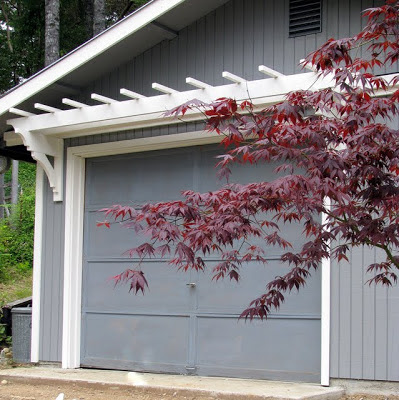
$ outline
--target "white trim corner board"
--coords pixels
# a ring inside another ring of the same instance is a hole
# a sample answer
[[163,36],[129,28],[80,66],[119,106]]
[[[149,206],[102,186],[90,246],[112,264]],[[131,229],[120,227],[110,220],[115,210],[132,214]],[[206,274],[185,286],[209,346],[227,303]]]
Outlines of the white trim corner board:
[[63,320],[62,361],[62,368],[76,368],[80,367],[80,343],[81,321],[81,298],[82,276],[83,234],[84,212],[85,178],[85,159],[74,155],[69,149],[67,155],[66,188],[65,211],[65,243],[64,266],[64,287]]

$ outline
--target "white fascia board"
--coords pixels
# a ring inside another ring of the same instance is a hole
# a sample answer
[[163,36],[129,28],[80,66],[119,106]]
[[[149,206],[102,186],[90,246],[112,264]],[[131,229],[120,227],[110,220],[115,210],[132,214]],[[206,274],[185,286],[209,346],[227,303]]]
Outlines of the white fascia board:
[[[264,79],[248,82],[242,85],[232,84],[169,94],[119,102],[111,104],[101,105],[63,111],[52,114],[45,114],[24,118],[9,119],[8,123],[16,128],[58,137],[66,138],[98,133],[129,129],[178,122],[176,118],[162,116],[166,111],[174,108],[189,100],[198,99],[206,102],[210,102],[222,97],[229,97],[238,100],[251,99],[259,108],[282,100],[286,94],[292,91],[304,89],[319,89],[333,85],[329,79],[317,80],[314,73],[304,73],[273,79]],[[201,112],[192,111],[187,113],[183,120],[196,120],[204,118]]]
[[84,64],[102,53],[127,37],[138,31],[186,0],[154,0],[148,4],[97,36],[29,79],[25,82],[0,99],[0,115],[4,114],[12,107],[16,106],[57,81]]

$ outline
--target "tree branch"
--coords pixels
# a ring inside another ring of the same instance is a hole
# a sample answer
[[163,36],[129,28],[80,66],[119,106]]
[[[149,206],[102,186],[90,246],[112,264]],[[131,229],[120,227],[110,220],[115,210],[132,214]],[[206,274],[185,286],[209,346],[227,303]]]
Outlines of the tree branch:
[[126,5],[125,7],[121,13],[118,18],[118,21],[122,20],[129,12],[132,7],[134,4],[132,0],[128,0]]

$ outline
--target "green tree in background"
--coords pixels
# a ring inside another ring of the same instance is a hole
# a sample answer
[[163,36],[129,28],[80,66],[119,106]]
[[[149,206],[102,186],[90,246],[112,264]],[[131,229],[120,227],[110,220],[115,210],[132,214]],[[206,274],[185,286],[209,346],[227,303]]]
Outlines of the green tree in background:
[[[0,95],[9,89],[18,84],[43,68],[44,64],[44,55],[45,7],[45,0],[0,0]],[[60,56],[63,56],[92,37],[92,26],[93,20],[88,11],[93,8],[93,0],[60,0]],[[110,26],[149,1],[149,0],[105,0],[105,28]]]
[[[0,0],[0,96],[7,91],[41,70],[44,66],[45,52],[45,0]],[[5,302],[13,300],[24,295],[13,294],[7,297],[1,283],[17,281],[21,277],[31,273],[33,258],[34,215],[35,201],[35,174],[36,168],[35,164],[20,163],[19,172],[19,202],[14,207],[10,217],[0,220],[0,290],[4,296],[0,296],[0,305]],[[60,0],[59,56],[62,57],[91,38],[93,34],[93,22],[94,0]],[[103,2],[105,17],[103,27],[107,28],[148,2],[150,0],[96,0],[97,4]],[[11,179],[11,171],[7,171],[4,182],[9,183]]]
[[1,0],[0,17],[0,92],[1,93],[16,85],[39,70],[43,64],[43,52],[40,50],[43,48],[44,16],[44,8],[41,0]]
[[[35,197],[35,175],[36,167],[34,164],[24,163],[20,163],[19,174],[20,194],[18,204],[14,206],[14,209],[9,218],[0,220],[0,281],[3,282],[13,277],[17,273],[29,271],[32,265],[33,257],[33,243],[34,221]],[[6,175],[6,182],[10,181],[10,170]]]

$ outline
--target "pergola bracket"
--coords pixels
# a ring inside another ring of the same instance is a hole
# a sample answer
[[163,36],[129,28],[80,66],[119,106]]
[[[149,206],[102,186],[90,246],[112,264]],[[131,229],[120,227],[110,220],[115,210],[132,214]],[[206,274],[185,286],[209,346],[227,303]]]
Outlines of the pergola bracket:
[[[33,159],[37,161],[41,166],[45,172],[48,178],[49,184],[53,191],[53,198],[55,202],[59,202],[63,201],[63,185],[64,163],[64,144],[62,139],[46,136],[40,133],[33,133],[29,131],[22,130],[17,127],[13,127],[15,131],[21,138],[28,151],[30,151]],[[49,157],[53,157],[53,162],[51,162]]]

